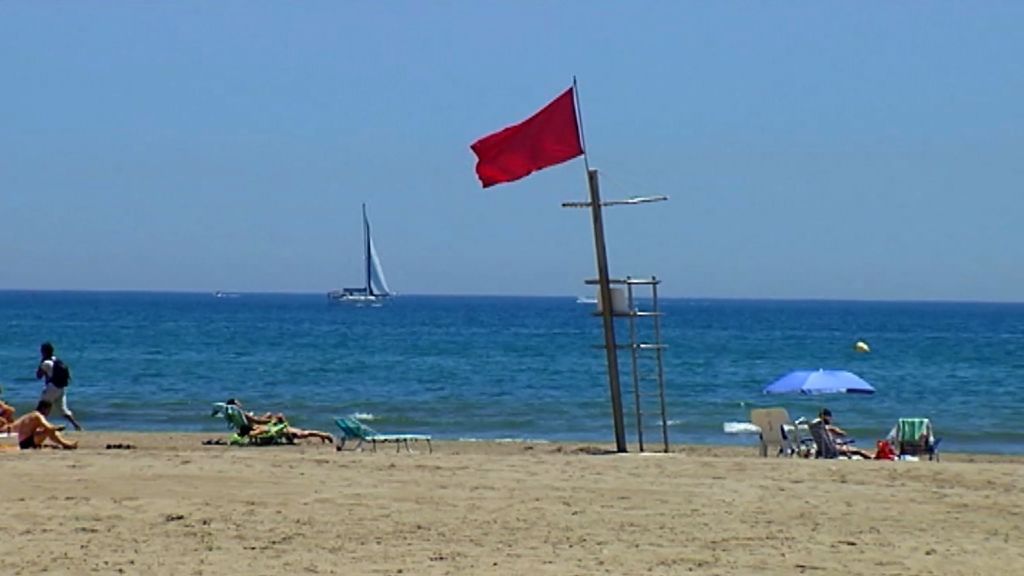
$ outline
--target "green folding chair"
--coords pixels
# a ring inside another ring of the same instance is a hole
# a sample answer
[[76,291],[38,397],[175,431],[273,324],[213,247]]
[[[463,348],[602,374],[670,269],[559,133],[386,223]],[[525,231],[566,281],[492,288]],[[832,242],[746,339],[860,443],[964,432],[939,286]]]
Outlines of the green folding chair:
[[890,433],[890,438],[897,449],[899,455],[908,455],[918,457],[927,455],[929,460],[939,461],[938,448],[942,438],[935,438],[932,425],[928,418],[900,418]]

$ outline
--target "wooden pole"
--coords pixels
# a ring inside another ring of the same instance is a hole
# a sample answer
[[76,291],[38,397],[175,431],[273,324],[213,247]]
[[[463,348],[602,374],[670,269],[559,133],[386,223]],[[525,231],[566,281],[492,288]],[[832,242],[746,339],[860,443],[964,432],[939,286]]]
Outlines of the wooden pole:
[[624,453],[628,451],[626,442],[618,363],[610,280],[608,268],[598,176],[597,169],[588,169],[588,178],[593,226],[601,307],[613,421],[617,452]]
[[600,301],[602,302],[602,315],[614,432],[617,452],[624,453],[628,451],[626,440],[619,374],[617,351],[611,293],[599,187],[598,170],[590,168],[589,159],[584,134],[582,113],[576,77],[573,76],[573,87],[581,147],[583,151],[584,164],[588,180],[597,265]]

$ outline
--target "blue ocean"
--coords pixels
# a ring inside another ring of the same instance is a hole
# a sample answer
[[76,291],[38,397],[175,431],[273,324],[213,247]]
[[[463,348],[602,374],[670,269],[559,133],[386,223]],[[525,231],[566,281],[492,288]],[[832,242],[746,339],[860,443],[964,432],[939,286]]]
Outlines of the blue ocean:
[[[210,404],[234,396],[256,411],[283,411],[295,425],[332,431],[334,416],[358,413],[380,431],[428,432],[441,439],[519,439],[609,442],[613,440],[600,318],[573,297],[474,297],[400,296],[377,308],[331,303],[322,295],[137,293],[0,291],[0,382],[5,400],[24,412],[33,406],[42,387],[34,377],[40,343],[49,339],[75,374],[68,393],[69,405],[87,430],[226,432],[222,421],[210,417]],[[838,423],[871,447],[902,415],[931,417],[944,451],[1024,453],[1024,304],[710,300],[662,299],[661,331],[670,440],[674,443],[753,444],[751,436],[723,433],[723,423],[748,421],[750,408],[784,405],[794,417],[812,417],[822,405],[832,409]],[[850,369],[874,385],[875,395],[764,396],[761,388],[792,369]],[[640,364],[648,443],[656,448],[659,431],[653,357],[647,355]],[[620,356],[625,412],[631,450],[636,438],[630,357],[626,350]],[[641,341],[653,338],[650,322],[638,324]],[[872,352],[859,355],[852,346],[859,340],[868,342]],[[627,325],[619,323],[619,343],[628,341]]]

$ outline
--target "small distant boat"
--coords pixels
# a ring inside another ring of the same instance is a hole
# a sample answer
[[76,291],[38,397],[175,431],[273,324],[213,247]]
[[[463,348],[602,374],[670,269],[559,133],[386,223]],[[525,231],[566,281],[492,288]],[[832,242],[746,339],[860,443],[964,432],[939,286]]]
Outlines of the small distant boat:
[[328,292],[327,296],[330,301],[340,301],[353,303],[361,305],[368,304],[379,306],[382,300],[393,295],[388,286],[372,239],[370,226],[366,212],[365,203],[362,207],[364,244],[363,248],[365,279],[365,283],[362,287],[350,288],[345,288]]
[[218,290],[219,291],[215,291],[213,295],[217,298],[235,298],[239,297],[239,294],[234,292],[226,292]]
[[576,300],[576,304],[597,304],[597,299],[592,297],[580,296]]

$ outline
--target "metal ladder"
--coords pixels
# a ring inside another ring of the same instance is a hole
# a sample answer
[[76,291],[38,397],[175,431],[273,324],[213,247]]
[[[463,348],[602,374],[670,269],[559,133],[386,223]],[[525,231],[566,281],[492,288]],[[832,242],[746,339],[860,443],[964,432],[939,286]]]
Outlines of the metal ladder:
[[[654,276],[648,278],[627,277],[623,279],[609,279],[610,286],[625,286],[627,310],[613,310],[614,318],[624,318],[628,321],[629,342],[616,345],[618,349],[629,350],[632,380],[632,394],[637,440],[640,453],[645,451],[645,417],[651,414],[644,407],[650,405],[649,399],[653,398],[657,400],[656,414],[660,420],[662,448],[667,454],[670,450],[667,410],[665,394],[664,366],[663,355],[667,347],[661,340],[661,315],[658,297],[658,285],[662,282]],[[637,290],[650,288],[650,310],[639,310]],[[652,321],[645,332],[641,330],[639,324],[647,320]],[[656,384],[656,390],[651,390],[649,384]],[[597,283],[588,279],[587,284]]]

